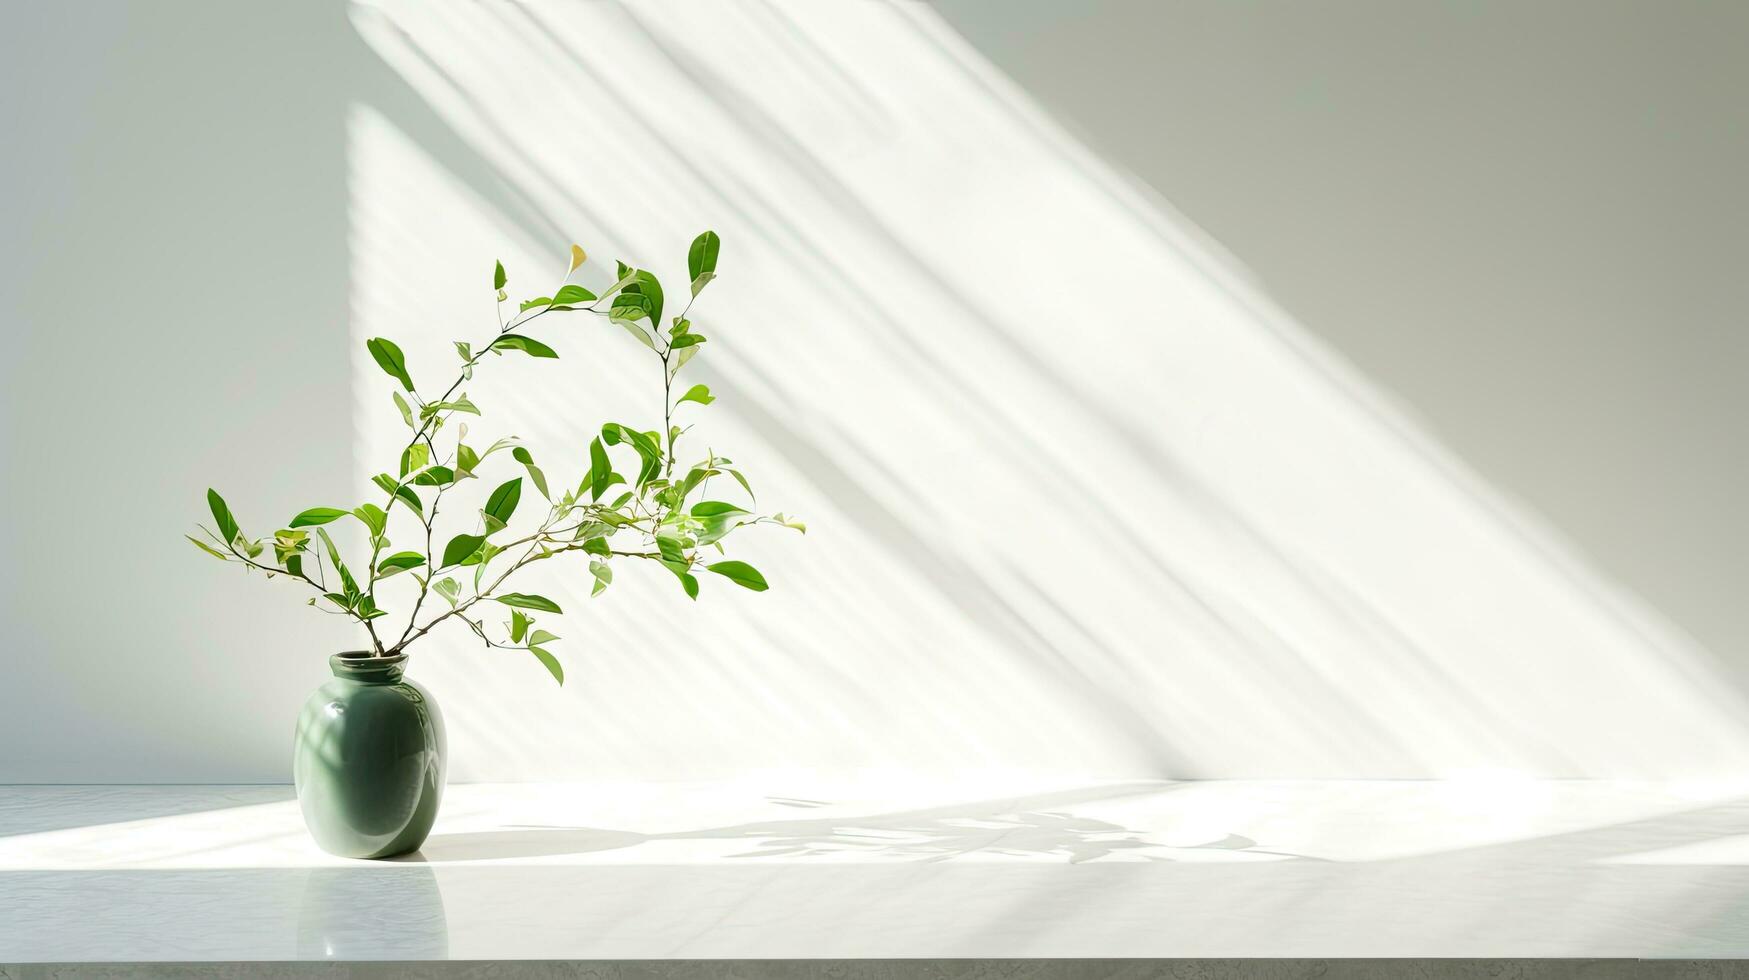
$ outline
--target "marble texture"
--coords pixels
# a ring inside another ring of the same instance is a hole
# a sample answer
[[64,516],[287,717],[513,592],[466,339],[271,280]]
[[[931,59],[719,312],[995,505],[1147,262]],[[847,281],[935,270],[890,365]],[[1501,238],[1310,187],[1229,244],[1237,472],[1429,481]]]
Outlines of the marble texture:
[[578,961],[946,958],[1734,957],[1749,954],[1749,786],[1526,780],[1485,774],[1454,782],[1080,782],[1008,775],[928,784],[870,778],[829,782],[774,777],[761,783],[455,785],[427,847],[404,860],[364,863],[325,855],[307,839],[288,787],[0,787],[0,963],[522,960]]

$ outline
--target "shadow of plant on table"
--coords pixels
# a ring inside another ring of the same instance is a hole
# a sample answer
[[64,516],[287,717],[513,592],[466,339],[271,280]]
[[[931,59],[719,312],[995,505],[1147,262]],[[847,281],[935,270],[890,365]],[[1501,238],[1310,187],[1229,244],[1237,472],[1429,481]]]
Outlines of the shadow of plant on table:
[[[1063,806],[1129,794],[1103,787],[1018,798],[1011,797],[933,808],[864,815],[832,815],[811,819],[768,820],[689,830],[649,833],[577,826],[518,826],[500,830],[433,835],[411,860],[467,862],[582,854],[624,849],[655,842],[724,840],[748,842],[753,848],[722,855],[728,858],[808,858],[853,854],[929,863],[979,855],[1025,858],[1057,858],[1073,864],[1094,861],[1127,852],[1148,860],[1172,860],[1168,852],[1190,850],[1244,851],[1282,857],[1300,856],[1257,848],[1257,842],[1235,833],[1187,844],[1165,844],[1149,839],[1146,833],[1107,820],[1075,815]],[[782,799],[771,798],[773,805],[786,805]],[[820,808],[831,804],[806,801]]]

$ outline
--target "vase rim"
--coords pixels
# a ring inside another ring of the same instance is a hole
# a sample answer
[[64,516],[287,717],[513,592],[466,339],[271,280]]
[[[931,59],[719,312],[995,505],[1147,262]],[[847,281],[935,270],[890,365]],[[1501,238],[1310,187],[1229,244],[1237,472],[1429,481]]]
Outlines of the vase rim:
[[401,679],[408,656],[404,651],[377,657],[369,650],[342,651],[329,658],[331,669],[336,677],[368,683],[395,683]]

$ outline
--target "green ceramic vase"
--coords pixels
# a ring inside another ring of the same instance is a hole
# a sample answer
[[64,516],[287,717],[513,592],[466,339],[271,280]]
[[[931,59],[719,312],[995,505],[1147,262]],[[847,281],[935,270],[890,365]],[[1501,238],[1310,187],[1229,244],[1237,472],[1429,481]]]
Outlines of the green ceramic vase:
[[317,843],[329,853],[352,858],[385,858],[417,850],[429,834],[439,808],[445,777],[445,733],[439,709],[425,688],[404,678],[405,654],[377,658],[363,651],[338,654],[329,659],[335,677],[320,686],[304,704],[297,723],[293,766],[296,789],[305,823]]

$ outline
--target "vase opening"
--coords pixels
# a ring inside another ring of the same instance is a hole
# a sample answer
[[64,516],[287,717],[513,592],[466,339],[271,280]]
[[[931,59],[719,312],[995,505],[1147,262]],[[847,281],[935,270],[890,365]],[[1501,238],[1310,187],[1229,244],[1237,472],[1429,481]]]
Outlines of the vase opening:
[[386,656],[374,656],[371,650],[361,651],[346,651],[330,657],[331,670],[336,677],[366,684],[394,684],[401,682],[408,657],[407,653],[397,653]]

